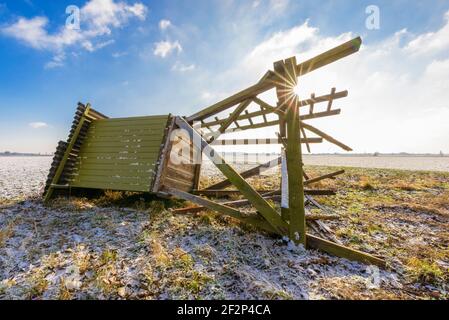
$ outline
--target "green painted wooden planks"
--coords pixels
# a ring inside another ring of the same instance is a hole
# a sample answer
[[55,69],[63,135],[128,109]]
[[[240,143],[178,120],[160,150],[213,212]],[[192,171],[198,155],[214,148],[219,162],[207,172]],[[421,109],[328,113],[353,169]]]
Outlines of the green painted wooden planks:
[[169,115],[164,116],[157,116],[126,118],[104,119],[93,121],[86,134],[86,139],[81,147],[69,180],[70,186],[75,187],[149,192],[155,174],[156,164],[159,158],[165,131],[168,121]]

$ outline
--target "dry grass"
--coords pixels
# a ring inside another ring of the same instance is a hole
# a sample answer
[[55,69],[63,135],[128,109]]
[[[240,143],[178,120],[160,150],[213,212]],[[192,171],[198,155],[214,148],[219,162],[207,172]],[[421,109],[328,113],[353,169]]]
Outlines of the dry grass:
[[[81,222],[110,233],[122,228],[120,236],[127,237],[129,249],[122,248],[120,243],[114,247],[108,243],[73,244],[66,236],[60,236],[60,248],[70,248],[43,254],[41,247],[30,247],[27,253],[30,257],[40,257],[40,264],[30,270],[24,277],[26,284],[21,283],[25,297],[32,299],[44,298],[52,286],[56,286],[56,296],[60,299],[78,299],[82,292],[89,291],[92,296],[81,294],[82,298],[194,299],[227,297],[231,292],[251,293],[250,297],[273,299],[299,298],[298,289],[307,288],[292,282],[305,277],[310,285],[309,290],[320,298],[341,299],[448,299],[449,261],[449,174],[392,170],[346,168],[346,174],[308,186],[312,188],[337,190],[335,197],[316,197],[317,201],[335,210],[342,218],[328,223],[341,241],[351,247],[385,257],[391,271],[398,279],[398,286],[385,285],[372,289],[367,288],[366,279],[358,273],[351,271],[340,272],[344,269],[342,261],[326,255],[311,253],[289,257],[284,245],[241,225],[234,220],[206,211],[196,215],[173,215],[167,208],[184,206],[183,202],[157,199],[140,194],[108,191],[96,198],[58,198],[52,204],[51,209],[60,214],[71,211],[63,220],[51,218],[37,223],[25,213],[21,220],[3,220],[0,231],[0,248],[10,245],[18,223],[30,224],[35,235],[46,239],[53,231],[68,230],[79,233],[93,231],[80,228]],[[249,180],[257,189],[279,189],[279,176],[271,175]],[[15,278],[0,280],[0,297],[16,287]],[[308,174],[313,177],[341,169],[326,167],[307,167]],[[133,279],[138,282],[137,289],[128,289],[127,269],[136,267],[139,271]],[[146,222],[134,225],[135,236],[127,236],[132,232],[121,224],[136,220],[137,215]],[[47,275],[70,269],[55,285],[47,279]],[[268,252],[275,249],[282,250],[275,253],[276,261],[267,261]],[[325,272],[306,277],[309,268],[316,268]],[[294,289],[278,284],[285,276]],[[278,278],[272,277],[276,270],[282,270]],[[208,176],[208,183],[221,179]],[[135,257],[136,252],[144,258],[140,260]]]
[[[333,282],[328,291],[340,298],[380,299],[420,297],[425,298],[446,297],[441,292],[448,292],[449,258],[449,174],[438,172],[417,172],[396,170],[308,166],[306,170],[310,177],[314,177],[345,168],[346,173],[334,179],[328,179],[308,186],[308,188],[327,189],[337,190],[337,195],[333,197],[316,197],[317,201],[336,210],[342,218],[338,221],[329,222],[330,227],[344,243],[354,248],[382,256],[397,268],[403,269],[408,282],[402,291],[375,291],[368,294],[360,294],[357,283]],[[277,187],[279,176],[263,176],[256,179],[258,186],[268,185]],[[405,293],[408,290],[414,294]]]
[[14,235],[14,231],[15,221],[10,221],[4,228],[0,229],[0,247],[3,247],[8,239]]

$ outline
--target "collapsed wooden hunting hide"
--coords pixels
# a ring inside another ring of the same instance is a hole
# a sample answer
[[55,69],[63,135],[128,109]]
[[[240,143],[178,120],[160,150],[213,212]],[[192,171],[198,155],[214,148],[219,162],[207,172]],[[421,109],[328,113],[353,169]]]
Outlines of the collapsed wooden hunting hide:
[[[344,171],[333,172],[319,177],[310,177],[304,172],[302,162],[302,144],[310,151],[310,144],[327,141],[349,151],[349,147],[305,121],[340,114],[340,109],[333,108],[333,101],[347,96],[347,91],[338,91],[333,87],[328,94],[319,96],[311,95],[309,99],[300,100],[294,91],[299,77],[358,51],[361,44],[361,38],[356,38],[298,65],[294,57],[276,62],[272,71],[268,71],[258,83],[188,117],[167,115],[123,118],[109,118],[87,105],[79,104],[67,142],[60,142],[56,151],[46,185],[44,199],[47,203],[55,191],[82,188],[129,191],[153,193],[164,197],[173,196],[193,202],[196,206],[176,210],[176,212],[195,212],[207,209],[238,219],[270,233],[286,237],[305,246],[322,250],[335,255],[376,265],[385,265],[382,259],[341,245],[322,220],[336,218],[331,215],[310,215],[305,204],[321,207],[311,196],[335,194],[330,190],[306,189],[315,182],[334,177]],[[281,157],[239,173],[212,149],[214,145],[242,145],[276,143],[282,145],[285,155],[284,190],[257,191],[245,180],[280,164]],[[227,179],[201,190],[198,189],[202,155],[206,155]],[[221,134],[277,126],[279,130],[275,139],[219,139]],[[278,101],[274,107],[257,96],[271,89],[275,89]],[[209,198],[231,195],[240,193],[245,199],[220,203]],[[278,200],[281,193],[289,191],[280,211],[270,204],[269,199]],[[247,204],[255,208],[253,213],[240,212],[238,208]],[[306,232],[307,226],[314,230],[315,236]],[[258,107],[249,112],[249,106]],[[235,189],[226,189],[231,186]]]

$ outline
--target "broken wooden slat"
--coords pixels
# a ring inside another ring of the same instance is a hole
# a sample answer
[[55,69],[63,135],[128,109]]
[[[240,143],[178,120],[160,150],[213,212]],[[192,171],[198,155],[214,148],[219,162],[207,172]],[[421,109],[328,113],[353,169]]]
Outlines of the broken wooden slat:
[[309,114],[313,114],[314,110],[315,100],[316,102],[315,98],[315,94],[313,92],[311,95],[310,101],[311,100],[309,111]]
[[310,154],[311,151],[310,146],[308,140],[309,142],[309,140],[306,135],[305,131],[303,127],[300,128],[303,138],[301,138],[301,143],[305,143],[306,145],[307,150]]
[[326,140],[338,146],[347,151],[352,151],[352,148],[351,148],[339,141],[325,133],[318,129],[310,125],[303,122],[301,122],[301,126],[310,131],[316,134]]
[[[253,176],[257,175],[265,171],[275,167],[279,165],[281,160],[280,156],[279,158],[274,159],[255,167],[245,171],[239,174],[244,178],[249,178]],[[212,185],[206,188],[206,190],[223,189],[233,184],[227,179]]]
[[248,106],[251,102],[252,100],[248,99],[240,104],[231,114],[231,115],[222,122],[215,135],[210,138],[208,142],[210,143],[218,138],[218,136],[226,131],[226,130],[238,117]]
[[341,170],[327,174],[314,178],[306,180],[304,183],[306,185],[312,184],[325,179],[333,178],[338,175],[342,174],[346,171],[344,170]]
[[327,110],[328,111],[330,111],[332,107],[333,102],[336,90],[336,89],[334,86],[331,90],[330,98],[328,103]]
[[[235,120],[245,120],[249,118],[254,118],[260,116],[265,116],[272,113],[276,111],[276,108],[271,105],[256,97],[251,99],[263,109],[246,114],[242,114]],[[327,111],[317,112],[310,114],[305,114],[300,116],[300,120],[304,120],[318,118],[340,114],[341,110],[337,109]],[[201,122],[201,127],[207,127],[219,125],[223,123],[227,119],[218,119],[216,116],[214,121],[206,122],[203,119]],[[322,95],[324,96],[315,97],[314,101],[316,103],[328,101],[332,95]],[[341,92],[335,93],[334,99],[342,98],[347,96],[348,92],[346,90]],[[298,104],[302,107],[310,105],[312,101],[310,98],[305,100],[301,100]]]

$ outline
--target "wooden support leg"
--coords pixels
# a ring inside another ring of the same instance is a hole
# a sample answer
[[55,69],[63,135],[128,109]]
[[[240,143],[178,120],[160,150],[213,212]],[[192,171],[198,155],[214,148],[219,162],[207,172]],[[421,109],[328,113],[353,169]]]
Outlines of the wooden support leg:
[[271,233],[275,234],[278,233],[276,229],[271,226],[267,221],[259,217],[254,215],[250,216],[242,214],[239,210],[230,207],[222,204],[217,203],[207,199],[199,197],[183,191],[168,187],[164,187],[164,191],[174,196],[185,200],[190,201],[214,211],[227,215],[240,220],[243,222],[247,223]]
[[302,163],[301,150],[301,145],[299,141],[299,120],[298,109],[295,104],[294,108],[289,108],[287,120],[288,147],[286,156],[287,158],[288,183],[289,193],[289,207],[290,229],[290,238],[295,241],[306,246],[305,227],[304,189],[303,182],[303,167],[297,163]]
[[182,129],[186,130],[189,134],[192,140],[200,144],[201,149],[206,151],[206,154],[214,164],[231,182],[252,204],[257,210],[266,220],[269,224],[281,234],[285,234],[288,230],[288,226],[274,208],[247,182],[229,165],[224,160],[218,153],[214,151],[212,147],[200,136],[198,132],[191,127],[184,119],[177,117],[176,120],[176,124]]
[[[277,93],[279,101],[278,105],[286,109],[286,117],[285,117],[287,137],[287,150],[286,150],[289,199],[288,198],[289,208],[288,212],[289,220],[289,236],[291,240],[306,246],[306,227],[304,201],[303,170],[302,166],[297,164],[302,164],[302,159],[300,137],[300,127],[299,108],[297,96],[293,92],[297,77],[295,69],[296,64],[296,60],[294,57],[282,62],[275,63],[275,70],[280,70],[282,67],[290,76],[285,78],[285,84],[278,87]],[[292,79],[291,83],[287,79]]]
[[318,249],[325,252],[333,255],[351,260],[374,265],[381,267],[385,267],[386,263],[383,259],[374,256],[351,248],[346,247],[324,239],[308,234],[307,235],[307,246],[311,248]]

